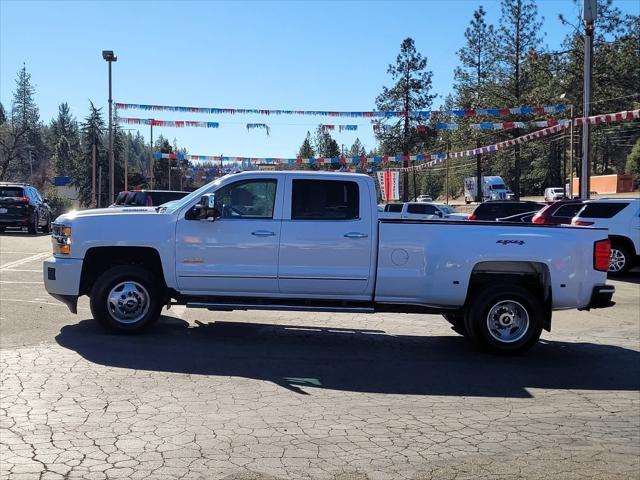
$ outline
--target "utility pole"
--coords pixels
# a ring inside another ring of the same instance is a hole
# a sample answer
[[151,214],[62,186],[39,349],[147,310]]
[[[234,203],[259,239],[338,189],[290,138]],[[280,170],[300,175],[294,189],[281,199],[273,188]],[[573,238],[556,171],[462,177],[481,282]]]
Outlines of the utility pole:
[[597,11],[597,0],[583,0],[583,19],[585,24],[584,47],[585,45],[584,64],[583,116],[584,119],[582,127],[582,142],[583,146],[581,167],[580,188],[580,198],[585,199],[589,199],[589,182],[590,170],[589,166],[590,146],[590,127],[588,122],[588,118],[590,114],[591,96],[591,77],[594,27]]
[[[481,203],[483,199],[482,190],[482,164],[481,162],[482,158],[480,153],[476,153],[476,202]],[[476,148],[479,149],[480,147],[480,143],[477,139]]]
[[128,141],[125,146],[124,159],[124,191],[128,191],[128,145],[129,147]]
[[153,119],[149,119],[151,120],[150,127],[150,150],[151,154],[150,159],[150,189],[154,189],[154,154],[153,149],[154,151],[153,140]]
[[569,165],[569,198],[573,198],[573,176],[574,148],[574,107],[572,103],[570,106],[570,142]]
[[98,208],[100,208],[102,203],[101,199],[102,193],[102,166],[99,167],[98,194]]
[[93,207],[97,209],[96,186],[96,149],[97,151],[95,136],[92,145],[92,195]]
[[172,167],[171,158],[168,158],[168,190],[171,190],[171,171]]

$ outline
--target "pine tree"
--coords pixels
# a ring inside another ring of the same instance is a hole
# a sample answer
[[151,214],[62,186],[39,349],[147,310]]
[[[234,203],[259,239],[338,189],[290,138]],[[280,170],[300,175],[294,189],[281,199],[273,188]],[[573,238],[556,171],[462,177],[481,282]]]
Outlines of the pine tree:
[[315,139],[314,143],[315,151],[318,157],[327,158],[336,157],[340,157],[340,148],[336,141],[332,137],[329,132],[322,128],[323,127],[319,125],[315,133]]
[[89,113],[81,127],[82,131],[82,156],[76,165],[73,175],[73,183],[78,190],[78,197],[82,206],[90,206],[92,203],[92,153],[93,145],[96,145],[96,198],[98,194],[99,171],[102,170],[102,184],[100,185],[102,196],[99,203],[104,206],[105,200],[108,196],[108,163],[104,141],[105,121],[103,117],[101,108],[96,108],[94,104],[90,101]]
[[38,124],[39,118],[39,111],[34,99],[35,89],[31,82],[31,75],[26,71],[26,67],[24,64],[22,68],[18,73],[16,81],[16,89],[14,93],[12,109],[12,121],[25,130],[34,130]]
[[466,44],[457,53],[462,65],[455,69],[454,76],[456,82],[457,102],[460,107],[468,109],[482,107],[486,101],[485,94],[495,74],[496,53],[494,48],[495,42],[495,31],[493,25],[487,25],[485,18],[486,13],[481,5],[473,14],[473,18],[464,33]]
[[23,65],[16,79],[16,88],[13,98],[11,114],[11,122],[13,127],[14,135],[21,138],[20,142],[25,142],[20,155],[14,158],[11,176],[21,180],[27,178],[38,186],[42,186],[43,181],[46,174],[48,161],[48,152],[43,137],[42,127],[39,120],[39,111],[34,99],[35,89],[31,82],[31,76]]
[[[526,97],[526,93],[531,86],[530,77],[524,69],[523,65],[528,55],[539,50],[541,41],[540,30],[542,26],[542,21],[538,16],[537,5],[531,0],[501,0],[501,14],[496,43],[500,73],[500,90],[496,90],[496,96],[503,104],[511,106],[521,106]],[[520,182],[521,174],[520,145],[515,145],[514,150],[514,167],[512,187],[517,199],[521,194]],[[514,138],[522,134],[521,129],[513,129],[511,133]]]
[[348,152],[348,156],[353,157],[361,157],[366,156],[366,151],[363,145],[359,139],[360,138],[356,138],[354,142],[350,148]]
[[311,135],[309,131],[308,131],[304,140],[299,150],[298,155],[299,158],[313,158],[315,155],[311,140]]
[[72,154],[70,145],[65,136],[61,136],[54,150],[54,164],[56,175],[69,175],[73,170],[75,166],[75,162]]
[[[430,108],[436,96],[431,94],[432,80],[432,72],[427,69],[427,58],[422,56],[416,49],[413,39],[407,38],[402,43],[395,64],[390,64],[387,71],[391,76],[394,83],[391,87],[383,87],[383,91],[376,99],[376,108],[381,111],[401,111],[406,113],[393,124],[389,126],[384,121],[376,122],[376,136],[384,153],[396,155],[399,151],[404,155],[408,155],[419,147],[423,147],[428,140],[428,135],[417,131],[415,126],[420,125],[424,119],[411,113],[415,111]],[[408,174],[404,173],[403,178],[403,200],[408,202]]]
[[[78,161],[82,154],[80,142],[80,136],[77,122],[70,112],[70,108],[66,102],[62,102],[59,106],[59,112],[57,117],[50,122],[48,137],[49,150],[53,152],[54,158],[55,173],[58,175],[70,175],[74,168],[74,164]],[[65,145],[59,146],[63,140]]]

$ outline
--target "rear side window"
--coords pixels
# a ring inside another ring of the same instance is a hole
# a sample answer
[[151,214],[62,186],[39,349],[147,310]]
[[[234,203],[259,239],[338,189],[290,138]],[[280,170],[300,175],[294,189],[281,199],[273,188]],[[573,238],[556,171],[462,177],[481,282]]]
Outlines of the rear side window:
[[19,187],[0,187],[0,198],[11,198],[24,197],[24,195],[23,188]]
[[515,204],[514,213],[512,214],[517,214],[521,213],[532,212],[540,210],[542,207],[536,204]]
[[386,204],[384,210],[385,212],[400,213],[402,210],[403,205],[401,204]]
[[575,216],[580,209],[582,208],[583,204],[567,204],[569,205],[564,205],[560,207],[553,213],[552,217],[565,217],[569,218]]
[[497,204],[485,203],[480,205],[475,209],[474,214],[479,220],[486,220],[490,219],[492,220],[504,216],[508,216],[511,214],[502,214],[506,212],[505,211],[502,204]]
[[436,214],[436,208],[431,205],[426,205],[428,204],[423,205],[409,204],[407,210],[408,213],[421,214],[428,214],[432,215]]
[[291,215],[291,220],[347,220],[359,218],[359,191],[358,184],[352,181],[300,180],[293,180]]
[[616,202],[618,203],[587,203],[578,214],[578,217],[589,218],[611,218],[624,209],[629,203]]

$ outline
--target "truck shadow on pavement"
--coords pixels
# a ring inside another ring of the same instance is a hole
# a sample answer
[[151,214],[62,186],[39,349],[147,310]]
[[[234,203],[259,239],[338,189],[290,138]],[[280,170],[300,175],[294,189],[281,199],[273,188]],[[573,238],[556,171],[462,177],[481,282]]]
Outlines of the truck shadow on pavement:
[[640,391],[640,352],[616,346],[587,343],[543,341],[525,355],[513,357],[496,356],[477,351],[461,336],[413,336],[391,335],[379,330],[346,329],[218,321],[194,326],[173,317],[163,316],[156,326],[141,335],[126,336],[104,333],[92,319],[64,327],[56,337],[57,344],[76,352],[89,361],[101,365],[139,370],[218,376],[233,376],[269,381],[300,394],[313,394],[313,390],[299,388],[303,386],[346,391],[414,395],[445,395],[529,398],[528,388]]

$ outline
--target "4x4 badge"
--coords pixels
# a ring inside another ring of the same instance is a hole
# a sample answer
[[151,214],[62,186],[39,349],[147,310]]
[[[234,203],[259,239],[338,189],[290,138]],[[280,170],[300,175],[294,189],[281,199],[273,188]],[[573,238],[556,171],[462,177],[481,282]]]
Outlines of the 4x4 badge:
[[496,243],[504,245],[514,244],[515,245],[522,245],[526,242],[523,240],[508,240],[500,239],[502,240],[497,240],[497,242]]

